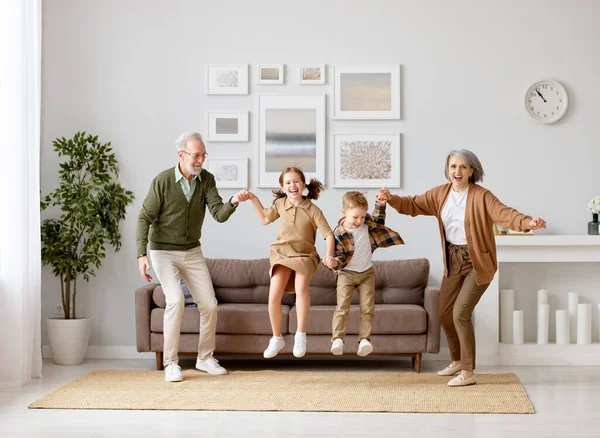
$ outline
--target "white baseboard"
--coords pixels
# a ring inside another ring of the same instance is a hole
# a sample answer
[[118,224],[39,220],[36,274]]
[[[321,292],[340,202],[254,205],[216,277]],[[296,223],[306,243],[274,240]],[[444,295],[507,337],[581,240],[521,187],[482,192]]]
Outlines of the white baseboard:
[[[142,353],[138,352],[135,346],[99,346],[89,345],[85,358],[92,359],[155,359],[155,353],[144,352]],[[450,360],[450,355],[448,347],[442,347],[439,354],[424,353],[422,359],[425,360]],[[43,358],[50,358],[52,357],[49,345],[44,345],[42,348],[42,354]]]
[[[136,346],[99,346],[89,345],[85,357],[85,358],[92,359],[155,359],[155,353],[143,352],[138,352]],[[52,357],[49,345],[44,345],[42,348],[42,358],[50,358]]]

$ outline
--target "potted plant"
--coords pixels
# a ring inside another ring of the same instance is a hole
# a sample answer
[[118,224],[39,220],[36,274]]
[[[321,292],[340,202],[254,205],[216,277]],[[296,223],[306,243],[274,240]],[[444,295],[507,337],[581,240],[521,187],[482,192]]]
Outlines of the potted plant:
[[60,163],[58,188],[41,199],[41,211],[52,206],[60,210],[60,217],[44,219],[41,226],[42,264],[52,266],[54,274],[60,278],[62,303],[64,319],[47,318],[48,333],[53,362],[60,364],[77,364],[82,362],[86,352],[91,330],[91,320],[87,318],[77,318],[76,300],[78,279],[89,280],[101,266],[106,254],[105,246],[110,243],[117,252],[121,246],[121,236],[118,223],[125,218],[126,208],[134,199],[134,194],[115,182],[119,172],[117,161],[109,143],[101,144],[97,137],[79,131],[72,139],[59,138],[53,141],[54,149],[58,156],[67,158]]

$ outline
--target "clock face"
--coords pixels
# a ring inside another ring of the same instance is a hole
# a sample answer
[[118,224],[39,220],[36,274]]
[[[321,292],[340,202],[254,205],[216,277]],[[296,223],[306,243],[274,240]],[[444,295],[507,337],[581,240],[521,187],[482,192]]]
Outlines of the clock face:
[[525,98],[525,104],[529,114],[537,120],[543,123],[553,123],[560,119],[564,114],[567,108],[568,102],[567,94],[565,89],[559,82],[552,80],[544,80],[536,83],[530,87]]

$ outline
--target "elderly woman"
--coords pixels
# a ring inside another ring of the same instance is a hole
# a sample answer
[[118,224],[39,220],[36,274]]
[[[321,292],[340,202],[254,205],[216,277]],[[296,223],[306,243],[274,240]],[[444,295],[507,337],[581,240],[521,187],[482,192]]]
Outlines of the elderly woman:
[[395,195],[391,196],[387,188],[380,189],[378,195],[399,213],[412,216],[423,215],[435,216],[438,222],[443,252],[444,274],[440,290],[439,318],[446,335],[453,363],[437,373],[443,376],[451,376],[460,371],[459,375],[448,381],[449,386],[468,386],[476,383],[475,366],[475,337],[471,319],[472,311],[491,282],[497,269],[496,245],[493,230],[494,223],[518,232],[545,228],[546,224],[543,219],[527,216],[503,204],[488,190],[477,184],[483,180],[484,173],[481,163],[474,153],[465,149],[451,151],[446,158],[445,176],[450,183],[435,187],[421,195],[402,197]]

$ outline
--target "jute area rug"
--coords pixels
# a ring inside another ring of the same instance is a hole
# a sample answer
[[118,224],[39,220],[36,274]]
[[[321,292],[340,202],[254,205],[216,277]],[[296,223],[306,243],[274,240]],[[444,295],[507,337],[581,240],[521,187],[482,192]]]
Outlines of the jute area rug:
[[164,373],[160,371],[134,371],[102,370],[92,372],[65,385],[31,404],[29,408],[64,409],[158,410],[275,411],[350,412],[457,413],[489,413],[534,414],[534,408],[516,374],[478,374],[478,384],[469,387],[451,388],[446,385],[449,378],[430,374],[375,372],[251,371],[235,371],[225,376],[213,376],[193,370],[184,371],[184,381],[179,383],[164,382]]

